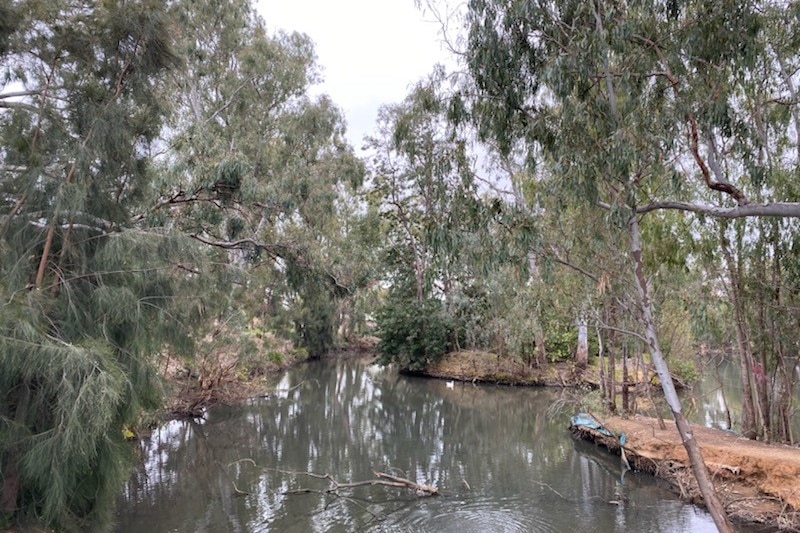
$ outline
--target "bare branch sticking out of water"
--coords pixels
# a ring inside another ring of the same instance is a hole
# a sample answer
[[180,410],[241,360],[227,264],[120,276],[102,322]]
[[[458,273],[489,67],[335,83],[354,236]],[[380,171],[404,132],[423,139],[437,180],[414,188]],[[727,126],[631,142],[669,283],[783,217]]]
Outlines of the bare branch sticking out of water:
[[246,462],[251,463],[254,467],[268,470],[272,470],[279,473],[297,476],[301,475],[318,479],[327,480],[330,484],[328,488],[323,490],[307,489],[305,488],[286,491],[285,494],[317,492],[315,493],[334,493],[342,489],[348,489],[366,486],[374,486],[378,485],[401,488],[412,490],[418,495],[434,496],[439,494],[438,488],[432,485],[420,484],[405,478],[389,474],[383,472],[373,471],[376,479],[342,483],[338,481],[329,474],[320,474],[312,472],[299,472],[259,466],[255,461],[249,458],[243,458],[229,464],[228,466],[239,463]]
[[575,503],[579,503],[586,500],[593,501],[597,501],[609,503],[614,504],[618,504],[622,501],[615,500],[607,501],[602,498],[598,496],[593,496],[579,500],[571,499],[559,492],[550,485],[546,483],[538,481],[531,480],[536,484],[550,491],[562,499],[568,502]]
[[365,486],[374,486],[379,485],[414,490],[417,495],[426,495],[431,496],[439,494],[438,489],[430,485],[419,484],[410,480],[381,472],[373,472],[376,477],[376,479],[342,483],[333,478],[330,474],[320,474],[309,472],[284,472],[296,475],[303,475],[314,478],[327,480],[330,484],[328,488],[323,490],[316,490],[303,488],[284,492],[287,494],[291,494],[315,492],[336,493],[340,490],[345,489],[350,489]]
[[[275,389],[269,392],[259,395],[259,398],[265,398],[269,397],[274,394],[279,393],[284,393],[288,394],[301,387],[310,380],[303,380],[295,385],[287,389]],[[319,380],[313,379],[309,381],[316,382],[317,387],[319,385]]]

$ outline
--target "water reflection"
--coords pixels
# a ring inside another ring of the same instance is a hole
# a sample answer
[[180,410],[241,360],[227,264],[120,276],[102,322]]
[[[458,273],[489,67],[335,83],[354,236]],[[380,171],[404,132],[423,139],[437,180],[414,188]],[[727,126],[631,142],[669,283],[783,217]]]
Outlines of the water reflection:
[[[703,378],[689,389],[683,392],[683,401],[692,422],[721,429],[739,431],[741,430],[742,395],[740,377],[741,373],[738,361],[723,359],[717,361],[709,360],[703,372]],[[796,409],[800,401],[800,386],[796,386],[793,392],[794,404],[794,409],[791,420],[793,435],[800,435],[800,410]],[[800,363],[796,363],[794,367],[797,374],[797,383],[800,383]],[[728,423],[728,416],[726,408],[730,410],[732,429]]]
[[[463,383],[449,390],[442,381],[407,378],[357,360],[313,364],[289,370],[277,385],[277,393],[240,407],[212,409],[204,422],[182,421],[166,425],[142,445],[143,462],[126,487],[118,512],[118,532],[192,532],[243,531],[318,532],[387,531],[430,532],[542,531],[715,531],[706,512],[680,502],[651,478],[628,474],[622,480],[618,463],[584,443],[572,441],[566,429],[566,416],[547,417],[548,407],[558,400],[558,391],[525,388],[479,387]],[[346,491],[340,496],[316,492],[291,493],[303,489],[323,490],[329,482],[291,472],[327,473],[340,482],[371,479],[376,469],[438,486],[442,496],[422,498],[398,489],[374,486]]]

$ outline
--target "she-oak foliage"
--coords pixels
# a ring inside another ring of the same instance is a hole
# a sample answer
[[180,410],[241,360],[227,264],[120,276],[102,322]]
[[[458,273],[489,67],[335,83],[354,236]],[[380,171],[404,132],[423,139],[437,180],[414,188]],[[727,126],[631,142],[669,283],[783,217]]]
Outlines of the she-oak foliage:
[[202,260],[194,245],[167,230],[136,222],[152,178],[148,155],[167,108],[159,92],[165,72],[180,64],[169,43],[173,28],[162,1],[145,0],[124,2],[50,2],[16,1],[0,9],[0,78],[5,88],[0,98],[0,412],[0,527],[34,520],[65,531],[85,531],[103,527],[111,515],[120,487],[128,475],[133,449],[123,441],[123,427],[134,423],[143,408],[158,406],[159,385],[151,360],[168,342],[178,349],[191,349],[190,324],[201,308],[197,284],[182,267]]
[[366,282],[358,253],[347,254],[353,195],[363,176],[363,168],[344,139],[344,118],[327,96],[311,99],[305,92],[318,79],[311,39],[298,33],[269,36],[249,1],[187,1],[67,2],[20,0],[0,5],[0,347],[0,528],[15,522],[38,522],[64,530],[103,529],[132,459],[130,446],[123,443],[123,428],[135,423],[142,409],[159,405],[159,384],[153,364],[164,350],[189,355],[210,324],[270,307],[274,325],[289,316],[299,341],[315,356],[332,347],[344,302],[355,287]]

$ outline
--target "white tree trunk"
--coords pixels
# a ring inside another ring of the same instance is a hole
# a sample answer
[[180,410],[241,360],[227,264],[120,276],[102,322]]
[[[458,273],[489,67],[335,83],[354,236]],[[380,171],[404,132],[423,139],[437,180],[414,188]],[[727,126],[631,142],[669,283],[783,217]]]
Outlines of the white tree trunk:
[[652,361],[658,374],[666,400],[671,410],[704,501],[712,516],[719,531],[725,533],[733,533],[734,529],[716,493],[707,468],[704,462],[699,444],[693,434],[690,424],[683,414],[680,402],[658,340],[654,316],[642,259],[641,240],[637,218],[633,213],[628,225],[630,240],[630,250],[635,280],[638,291],[642,325]]
[[588,363],[588,327],[586,314],[583,310],[578,317],[578,333],[577,346],[575,356],[575,363],[578,368],[583,369],[587,367]]

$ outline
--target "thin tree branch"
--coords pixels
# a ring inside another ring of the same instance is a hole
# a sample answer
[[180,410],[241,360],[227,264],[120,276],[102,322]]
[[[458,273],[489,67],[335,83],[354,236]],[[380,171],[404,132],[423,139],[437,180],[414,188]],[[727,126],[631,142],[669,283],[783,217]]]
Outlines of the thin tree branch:
[[28,111],[34,112],[38,111],[38,107],[22,102],[8,102],[0,100],[0,108],[13,109],[17,108],[20,109],[24,109]]
[[604,324],[597,320],[596,328],[604,330],[613,331],[617,332],[634,337],[638,339],[647,344],[647,339],[639,333],[633,331],[615,327]]
[[5,93],[0,93],[0,99],[13,98],[38,95],[42,94],[42,90],[26,90],[24,91],[20,91]]
[[600,278],[581,267],[563,259],[554,252],[547,252],[536,249],[532,249],[532,252],[547,259],[550,259],[557,263],[567,267],[594,281],[599,284]]
[[[690,150],[695,161],[700,169],[707,187],[711,189],[727,194],[734,198],[740,206],[747,204],[748,200],[742,191],[730,183],[722,182],[713,180],[709,169],[699,152],[698,141],[698,133],[697,122],[692,112],[688,109],[684,117],[689,127],[687,134]],[[636,34],[633,38],[647,45],[653,49],[663,64],[664,70],[652,74],[662,76],[668,79],[676,97],[681,98],[680,84],[670,71],[667,61],[660,46],[650,39]]]
[[277,250],[286,246],[281,245],[265,243],[252,238],[247,238],[234,241],[217,241],[206,238],[196,233],[188,235],[192,238],[204,244],[216,247],[230,250],[239,249],[246,249],[250,247],[254,247],[263,250],[274,258],[278,258],[282,256]]
[[699,152],[697,123],[692,112],[688,112],[686,116],[689,123],[689,130],[687,134],[689,142],[689,146],[693,156],[700,169],[706,184],[709,188],[729,195],[735,199],[740,207],[749,203],[743,192],[732,184],[713,180],[709,169]]

